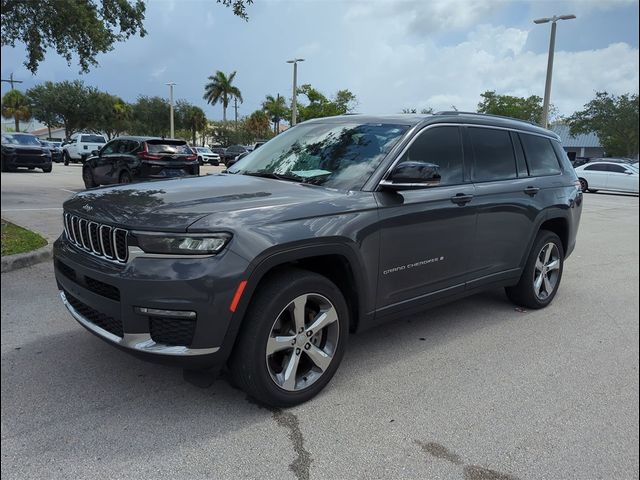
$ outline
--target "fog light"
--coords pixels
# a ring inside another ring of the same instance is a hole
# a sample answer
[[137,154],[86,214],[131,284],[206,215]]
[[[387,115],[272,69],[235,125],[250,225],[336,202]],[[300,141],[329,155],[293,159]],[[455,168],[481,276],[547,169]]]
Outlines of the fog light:
[[192,311],[174,310],[157,309],[153,308],[141,307],[136,307],[135,310],[136,312],[144,315],[160,317],[183,318],[196,318],[196,312]]

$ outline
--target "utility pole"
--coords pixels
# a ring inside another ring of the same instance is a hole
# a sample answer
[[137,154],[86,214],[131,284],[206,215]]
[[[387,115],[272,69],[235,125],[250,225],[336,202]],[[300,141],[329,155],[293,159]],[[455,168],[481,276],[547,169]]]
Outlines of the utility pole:
[[0,79],[1,83],[2,82],[10,83],[11,87],[11,90],[14,90],[14,84],[17,83],[23,83],[23,81],[15,80],[14,81],[13,74],[14,73],[11,73],[8,80],[6,79]]
[[297,109],[296,111],[297,105],[297,63],[305,61],[302,59],[295,58],[297,59],[288,60],[287,63],[293,64],[293,86],[292,107],[292,111],[291,126],[296,125]]
[[234,97],[234,101],[235,119],[235,129],[237,132],[238,126],[238,108],[237,97]]
[[560,20],[568,20],[577,18],[572,14],[567,15],[555,16],[549,18],[542,18],[533,20],[535,24],[543,24],[551,22],[552,24],[550,38],[547,69],[545,87],[543,106],[543,112],[541,121],[544,128],[548,128],[548,117],[550,101],[550,95],[552,75],[554,55],[557,21]]
[[174,138],[175,136],[174,125],[174,104],[173,87],[177,84],[174,82],[165,83],[170,87],[170,138]]

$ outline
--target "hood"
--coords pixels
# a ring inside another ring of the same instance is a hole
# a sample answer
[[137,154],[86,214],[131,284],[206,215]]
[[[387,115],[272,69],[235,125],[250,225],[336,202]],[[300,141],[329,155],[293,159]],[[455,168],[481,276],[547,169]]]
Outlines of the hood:
[[129,229],[183,232],[196,221],[210,215],[222,218],[229,217],[232,212],[236,217],[240,211],[251,212],[254,219],[258,220],[265,209],[298,205],[309,203],[338,204],[337,199],[350,195],[344,192],[309,185],[242,175],[218,174],[199,177],[180,178],[101,188],[79,193],[64,203],[64,210],[98,222],[117,225]]

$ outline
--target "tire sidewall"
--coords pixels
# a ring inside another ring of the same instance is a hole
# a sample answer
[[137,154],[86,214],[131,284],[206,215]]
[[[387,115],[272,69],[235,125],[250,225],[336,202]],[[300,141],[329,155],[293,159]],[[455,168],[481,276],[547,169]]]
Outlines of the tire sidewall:
[[[314,273],[292,282],[279,292],[273,294],[269,300],[255,305],[262,311],[252,308],[247,312],[247,320],[254,322],[252,332],[244,332],[250,335],[255,335],[248,353],[251,369],[256,375],[255,382],[256,390],[260,393],[259,397],[270,399],[268,403],[279,406],[292,406],[306,401],[317,395],[330,381],[340,364],[345,351],[349,332],[349,311],[345,300],[339,289],[327,279]],[[338,344],[331,364],[321,377],[309,387],[301,391],[295,392],[286,391],[277,386],[271,377],[266,360],[266,349],[267,341],[276,318],[291,301],[300,295],[312,293],[319,294],[327,298],[334,306],[337,312],[339,320],[339,331]]]

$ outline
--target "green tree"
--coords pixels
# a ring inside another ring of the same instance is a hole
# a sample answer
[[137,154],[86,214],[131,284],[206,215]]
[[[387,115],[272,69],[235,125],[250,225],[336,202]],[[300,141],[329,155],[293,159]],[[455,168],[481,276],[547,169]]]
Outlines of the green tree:
[[264,102],[262,104],[262,108],[267,115],[271,122],[273,122],[273,130],[274,134],[278,134],[278,126],[281,120],[289,116],[290,115],[290,111],[286,103],[286,99],[278,94],[277,96],[267,95]]
[[611,156],[618,156],[637,157],[639,150],[639,99],[638,94],[624,94],[619,96],[610,94],[606,92],[596,92],[595,98],[585,105],[583,110],[576,112],[567,119],[572,135],[592,132],[597,134],[607,154]]
[[[44,59],[48,49],[52,49],[70,64],[74,55],[77,55],[81,72],[87,72],[91,66],[97,65],[96,55],[113,50],[115,43],[123,41],[136,34],[144,37],[147,33],[143,25],[145,18],[145,3],[141,0],[1,0],[1,45],[14,47],[18,43],[23,43],[26,47],[26,55],[25,66],[35,75],[39,65]],[[218,3],[230,8],[236,16],[248,20],[246,9],[254,0],[217,0]]]
[[269,137],[270,121],[271,118],[267,112],[261,110],[257,110],[244,119],[242,127],[247,133],[250,138],[250,141],[254,141],[260,139],[264,139]]
[[31,117],[28,97],[18,90],[12,89],[2,97],[1,113],[4,118],[13,118],[15,123],[15,131],[18,132],[20,131],[19,125],[21,120],[24,121],[29,120]]
[[526,121],[540,123],[543,111],[542,100],[539,96],[532,95],[526,98],[513,96],[496,94],[496,91],[487,91],[481,94],[482,100],[478,104],[478,112],[481,113],[500,115],[524,120]]
[[25,44],[27,57],[24,65],[35,74],[48,49],[53,49],[71,65],[73,55],[77,55],[81,72],[87,72],[91,66],[97,65],[96,55],[112,50],[115,43],[125,40],[136,33],[144,37],[146,32],[143,26],[145,6],[142,0],[136,0],[132,3],[127,0],[61,0],[57,1],[45,0],[1,0],[2,21],[1,32],[2,46],[9,45],[13,47],[18,42]]
[[55,89],[55,84],[50,81],[35,86],[28,90],[26,94],[29,100],[30,108],[32,116],[37,120],[43,123],[48,129],[48,137],[51,138],[51,129],[61,125],[60,119],[56,110],[57,99]]
[[90,101],[90,97],[96,91],[93,87],[88,87],[80,80],[66,81],[54,83],[50,87],[50,94],[53,98],[52,103],[52,111],[57,115],[59,122],[65,129],[65,135],[67,139],[74,133],[90,126],[93,120],[92,115],[92,107]]
[[161,97],[156,97],[140,96],[132,106],[133,112],[131,126],[131,134],[157,136],[168,136],[170,123],[170,106],[168,101]]
[[91,112],[87,118],[87,126],[96,131],[105,133],[109,140],[121,134],[130,130],[133,113],[133,107],[117,96],[105,92],[95,91],[91,91],[89,95],[89,101],[92,106]]
[[309,84],[305,84],[298,88],[298,94],[306,96],[307,100],[307,105],[302,103],[298,105],[298,113],[299,121],[309,120],[307,119],[340,115],[351,112],[357,103],[356,96],[348,90],[341,90],[337,92],[333,99],[330,99]]
[[207,121],[205,113],[202,109],[183,100],[179,100],[176,104],[175,112],[178,128],[183,129],[189,132],[189,137],[192,141],[192,145],[196,145],[196,140],[197,132],[204,130],[207,125]]
[[226,122],[226,111],[231,99],[236,98],[241,102],[243,101],[241,92],[233,83],[236,75],[236,71],[232,72],[228,77],[223,71],[216,71],[215,75],[208,77],[209,82],[205,86],[205,93],[203,97],[209,104],[214,105],[218,103],[221,103],[223,107],[223,121]]

